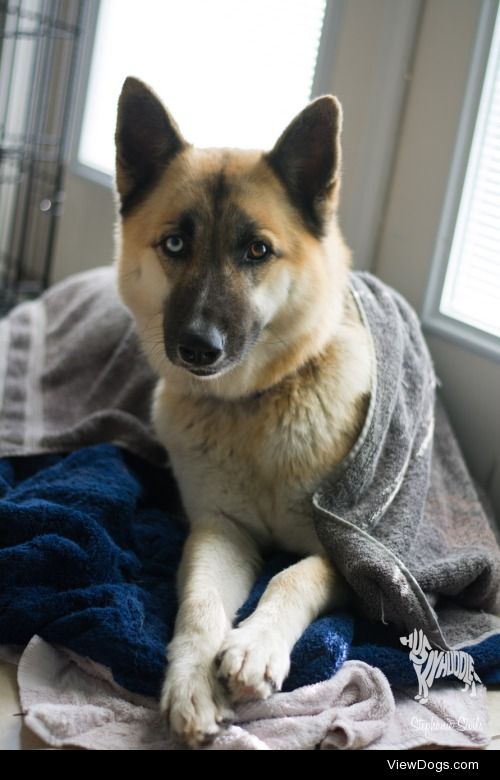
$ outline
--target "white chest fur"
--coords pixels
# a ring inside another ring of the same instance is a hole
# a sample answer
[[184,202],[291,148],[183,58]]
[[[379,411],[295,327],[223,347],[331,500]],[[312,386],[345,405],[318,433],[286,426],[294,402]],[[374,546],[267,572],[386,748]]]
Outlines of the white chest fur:
[[301,554],[311,554],[321,550],[313,526],[311,498],[316,486],[350,450],[360,430],[365,414],[371,376],[369,345],[364,329],[351,327],[347,330],[345,338],[331,345],[319,359],[294,376],[286,379],[279,386],[257,397],[233,401],[182,393],[180,389],[163,380],[158,385],[155,397],[154,418],[158,435],[167,448],[188,516],[193,525],[209,521],[215,515],[224,515],[243,527],[264,547],[274,545]]

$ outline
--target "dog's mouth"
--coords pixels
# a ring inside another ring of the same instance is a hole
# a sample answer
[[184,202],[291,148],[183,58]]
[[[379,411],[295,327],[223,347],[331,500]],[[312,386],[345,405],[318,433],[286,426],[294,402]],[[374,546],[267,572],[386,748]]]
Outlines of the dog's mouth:
[[212,366],[196,366],[187,364],[179,360],[171,361],[179,368],[183,369],[192,376],[198,379],[207,381],[221,376],[237,366],[243,361],[248,351],[248,349],[236,356],[226,356]]
[[215,379],[227,373],[242,363],[245,359],[255,343],[254,339],[245,345],[245,347],[236,354],[222,356],[212,365],[194,365],[179,358],[179,354],[170,355],[167,349],[166,355],[170,362],[178,368],[182,369],[195,378],[203,381],[207,381]]
[[207,379],[214,378],[224,372],[228,368],[223,366],[215,368],[210,369],[206,368],[198,368],[186,365],[178,364],[179,365],[186,370],[191,374],[196,377],[202,379]]

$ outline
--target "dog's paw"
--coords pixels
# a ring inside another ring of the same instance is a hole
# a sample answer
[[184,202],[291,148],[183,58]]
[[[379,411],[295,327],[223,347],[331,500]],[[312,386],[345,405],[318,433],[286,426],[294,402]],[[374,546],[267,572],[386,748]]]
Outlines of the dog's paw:
[[173,667],[169,668],[162,690],[160,708],[166,719],[172,733],[176,738],[193,748],[198,748],[210,744],[217,735],[232,721],[233,713],[224,700],[222,692],[213,677],[212,671],[209,665],[205,667],[197,667],[190,670],[184,667],[180,672]]
[[280,690],[289,670],[290,664],[289,649],[286,642],[278,635],[269,630],[265,631],[250,624],[244,624],[229,633],[216,659],[217,677],[221,680],[233,701],[244,701],[268,698],[273,692]]

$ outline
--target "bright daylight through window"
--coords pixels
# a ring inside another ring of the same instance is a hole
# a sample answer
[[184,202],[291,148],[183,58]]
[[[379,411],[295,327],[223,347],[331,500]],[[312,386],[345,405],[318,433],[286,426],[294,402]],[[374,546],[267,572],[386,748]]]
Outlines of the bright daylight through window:
[[137,4],[120,0],[101,0],[101,5],[79,151],[79,162],[111,174],[114,162],[113,141],[117,98],[126,75],[134,75],[151,85],[168,106],[187,140],[201,147],[220,146],[270,148],[294,114],[306,104],[310,95],[325,8],[326,0],[253,0],[249,3],[230,0],[183,0],[179,2],[160,0],[141,0],[139,14]]
[[500,337],[500,13],[497,21],[465,180],[440,307],[441,313],[494,335]]

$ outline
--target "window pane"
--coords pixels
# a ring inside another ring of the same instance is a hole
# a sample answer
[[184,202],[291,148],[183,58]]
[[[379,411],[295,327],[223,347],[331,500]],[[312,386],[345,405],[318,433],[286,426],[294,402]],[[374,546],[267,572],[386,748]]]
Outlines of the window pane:
[[326,0],[146,0],[102,0],[79,153],[80,162],[111,173],[114,163],[113,140],[117,98],[126,75],[137,76],[152,86],[172,112],[187,140],[199,146],[227,146],[269,149],[293,115],[305,105],[309,98],[325,9]]
[[500,337],[500,14],[494,32],[492,47],[464,186],[440,308],[442,313]]

